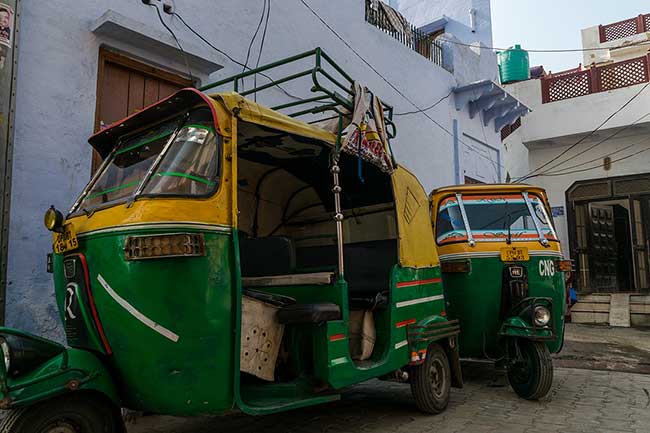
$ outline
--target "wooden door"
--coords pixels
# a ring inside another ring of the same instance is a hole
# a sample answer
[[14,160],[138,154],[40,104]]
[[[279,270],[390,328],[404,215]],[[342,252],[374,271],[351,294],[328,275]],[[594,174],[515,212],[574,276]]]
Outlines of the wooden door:
[[[95,132],[160,100],[182,88],[192,86],[192,82],[185,78],[153,67],[105,49],[101,49],[99,60],[96,115],[95,120]],[[94,172],[102,161],[99,155],[94,151],[92,163],[92,171]]]
[[591,287],[599,291],[609,291],[616,290],[616,282],[617,245],[615,237],[614,217],[613,207],[609,205],[601,205],[589,204],[590,218],[590,235],[589,250],[591,270]]

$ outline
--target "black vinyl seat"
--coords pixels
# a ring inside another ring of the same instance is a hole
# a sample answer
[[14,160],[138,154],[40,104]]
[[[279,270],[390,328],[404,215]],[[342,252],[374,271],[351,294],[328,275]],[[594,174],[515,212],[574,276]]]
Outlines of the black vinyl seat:
[[341,320],[342,317],[340,307],[332,303],[315,303],[311,304],[295,304],[282,307],[277,313],[278,322],[285,325],[316,324],[337,320]]

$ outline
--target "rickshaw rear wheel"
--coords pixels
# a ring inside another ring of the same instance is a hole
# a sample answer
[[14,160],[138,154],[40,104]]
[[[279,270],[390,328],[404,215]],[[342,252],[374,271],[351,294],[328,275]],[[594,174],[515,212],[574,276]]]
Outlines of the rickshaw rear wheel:
[[412,368],[410,384],[412,393],[418,408],[425,413],[436,414],[443,412],[446,408],[448,404],[450,396],[451,380],[451,375],[448,358],[444,349],[439,344],[432,344],[428,348],[425,362]]
[[519,348],[520,357],[513,362],[509,367],[507,372],[509,382],[514,391],[521,397],[528,400],[537,400],[545,396],[550,390],[553,380],[553,366],[551,357],[547,346],[542,342],[536,342],[523,339],[516,342]]
[[84,393],[78,393],[52,399],[32,406],[10,410],[0,425],[0,433],[119,433],[123,431],[115,415],[115,410],[107,402]]

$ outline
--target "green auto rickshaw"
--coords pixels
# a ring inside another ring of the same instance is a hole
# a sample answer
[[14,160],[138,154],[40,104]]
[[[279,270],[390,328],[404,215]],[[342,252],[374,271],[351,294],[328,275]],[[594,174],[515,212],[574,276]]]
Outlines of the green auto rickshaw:
[[570,271],[571,263],[562,259],[560,243],[553,226],[546,195],[543,189],[526,185],[472,185],[452,186],[434,190],[431,194],[432,215],[437,247],[440,259],[449,318],[459,320],[464,325],[459,340],[461,357],[495,361],[507,368],[508,380],[516,393],[526,399],[539,399],[548,393],[553,381],[553,367],[550,354],[560,351],[563,343],[565,303],[564,271]]
[[[352,129],[363,152],[345,150],[344,112],[356,109],[352,80],[334,64],[346,85],[330,93],[316,81],[329,58],[318,49],[295,58],[316,60],[316,66],[305,76],[314,77],[313,90],[324,89],[318,102],[330,97],[328,108],[319,103],[310,113],[334,112],[339,127],[333,132],[265,107],[243,97],[248,91],[207,94],[187,88],[93,135],[88,142],[105,160],[65,217],[53,207],[45,213],[45,224],[54,234],[52,261],[56,298],[67,340],[67,346],[13,329],[0,328],[0,346],[5,361],[0,363],[0,408],[10,410],[0,429],[8,433],[107,433],[124,431],[119,408],[179,416],[218,415],[239,411],[253,415],[273,413],[337,400],[343,388],[375,377],[409,382],[419,409],[434,414],[446,409],[451,386],[462,386],[457,345],[458,321],[445,318],[441,276],[428,213],[428,197],[416,178],[403,167],[395,165],[386,142],[379,139],[382,131]],[[236,86],[240,79],[272,68],[268,66],[225,80]],[[374,111],[389,117],[390,107],[374,104]]]

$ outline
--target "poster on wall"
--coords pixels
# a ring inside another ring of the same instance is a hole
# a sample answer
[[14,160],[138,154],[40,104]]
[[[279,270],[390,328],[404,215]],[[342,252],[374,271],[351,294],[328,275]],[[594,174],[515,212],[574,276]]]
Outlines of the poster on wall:
[[14,21],[14,11],[12,7],[4,3],[0,3],[0,45],[8,48],[12,48],[12,40],[14,31],[13,27]]

